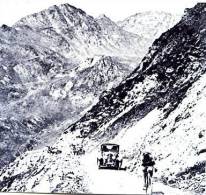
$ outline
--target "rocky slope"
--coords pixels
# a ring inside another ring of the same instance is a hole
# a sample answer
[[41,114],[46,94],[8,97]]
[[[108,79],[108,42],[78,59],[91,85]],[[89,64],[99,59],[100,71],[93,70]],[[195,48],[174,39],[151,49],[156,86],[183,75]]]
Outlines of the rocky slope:
[[[160,38],[155,41],[147,54],[142,61],[139,67],[118,86],[101,95],[97,104],[90,110],[77,122],[65,129],[64,133],[53,146],[53,151],[58,159],[54,167],[56,168],[57,164],[64,163],[67,157],[60,157],[63,150],[66,154],[63,156],[69,155],[71,151],[65,152],[70,144],[78,142],[84,146],[86,150],[91,150],[103,142],[108,141],[119,141],[125,149],[124,155],[129,161],[128,168],[132,171],[138,174],[142,174],[140,170],[140,156],[144,150],[149,150],[157,157],[156,164],[158,170],[157,179],[171,186],[186,190],[187,194],[203,194],[205,189],[205,151],[204,144],[205,130],[204,126],[205,112],[204,108],[205,102],[205,71],[206,73],[205,32],[206,4],[200,3],[193,8],[187,9],[184,16],[179,23],[168,31],[162,34]],[[31,172],[35,171],[35,175],[43,184],[50,174],[52,166],[47,163],[54,157],[47,155],[48,151],[45,148],[38,151],[38,155],[37,159],[42,159],[42,168],[38,164],[39,160],[32,163],[32,158],[37,151],[28,152],[20,157],[1,172],[0,183],[1,190],[8,191],[15,191],[21,189],[21,185],[25,187],[22,191],[33,191],[32,184],[36,183],[30,176]],[[60,173],[58,168],[52,173],[56,176],[65,175]],[[62,187],[57,189],[57,191],[63,191],[66,189]],[[23,167],[24,164],[24,169],[18,169],[18,166]],[[60,186],[65,183],[61,179]],[[43,177],[41,171],[41,170],[45,170]],[[24,163],[31,161],[28,166]],[[57,177],[52,177],[52,182]],[[69,171],[65,168],[64,173]],[[40,185],[36,188],[42,189]],[[50,189],[53,189],[53,183]]]
[[[172,185],[195,191],[202,194],[204,190],[205,162],[203,157],[205,154],[203,144],[204,130],[201,125],[204,118],[204,110],[197,110],[204,105],[204,101],[197,99],[196,93],[204,98],[204,91],[197,89],[199,81],[204,89],[205,83],[204,74],[205,76],[205,26],[204,22],[205,16],[205,4],[202,3],[187,11],[181,21],[155,41],[149,52],[140,64],[140,68],[136,69],[129,77],[116,88],[100,97],[100,101],[78,122],[71,126],[65,133],[69,131],[79,132],[79,137],[84,138],[85,142],[91,143],[90,140],[107,141],[114,138],[123,129],[127,129],[136,124],[148,114],[155,109],[161,110],[162,114],[152,127],[147,136],[137,144],[137,149],[135,153],[137,156],[134,168],[139,166],[140,162],[138,158],[141,154],[142,149],[150,149],[159,157],[157,165],[164,181]],[[168,174],[174,179],[168,180]],[[196,138],[193,137],[195,131],[197,135]],[[193,114],[193,109],[198,111]],[[136,129],[136,131],[141,131],[141,129]]]
[[[47,143],[51,142],[61,134],[61,130],[58,127],[61,123],[70,124],[81,117],[91,105],[96,103],[101,92],[117,85],[131,70],[127,65],[129,63],[109,56],[100,56],[98,57],[90,58],[80,64],[80,66],[67,71],[58,73],[51,76],[42,74],[42,78],[38,74],[40,81],[28,83],[21,82],[11,85],[6,84],[2,88],[5,99],[1,101],[1,151],[2,159],[1,164],[6,163],[13,159],[21,153],[28,149],[30,150],[34,147],[44,145]],[[4,93],[7,89],[8,94]],[[85,66],[86,63],[88,67]]]
[[12,27],[4,25],[0,28],[0,59],[1,63],[0,68],[1,72],[0,79],[0,93],[1,134],[0,138],[1,142],[0,153],[1,159],[0,166],[8,163],[25,150],[30,150],[34,147],[39,147],[55,140],[61,133],[59,126],[61,124],[69,125],[80,118],[91,106],[97,102],[100,93],[118,85],[121,80],[133,70],[144,55],[148,48],[148,45],[144,45],[144,38],[130,32],[125,31],[106,16],[102,16],[96,19],[88,15],[83,11],[67,4],[57,6],[53,6],[47,9],[24,18],[19,21]]
[[[84,171],[81,167],[79,160],[73,153],[71,144],[74,139],[71,135],[69,140],[62,141],[60,142],[64,144],[58,144],[58,149],[55,145],[51,147],[46,147],[40,150],[35,150],[29,153],[27,152],[22,156],[18,157],[18,163],[15,162],[10,164],[6,169],[1,170],[1,173],[3,181],[1,183],[1,192],[9,191],[14,192],[24,192],[55,193],[59,192],[70,193],[84,193],[88,192],[87,185],[87,178],[83,178]],[[11,167],[16,166],[15,170]],[[15,185],[15,183],[19,183],[19,185]]]

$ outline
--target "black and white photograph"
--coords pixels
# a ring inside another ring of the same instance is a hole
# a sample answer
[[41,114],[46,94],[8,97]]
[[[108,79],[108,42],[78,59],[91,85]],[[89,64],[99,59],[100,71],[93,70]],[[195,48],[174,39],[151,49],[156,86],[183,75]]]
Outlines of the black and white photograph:
[[206,186],[206,1],[186,0],[0,0],[0,195],[65,194],[125,194],[148,195],[204,195]]

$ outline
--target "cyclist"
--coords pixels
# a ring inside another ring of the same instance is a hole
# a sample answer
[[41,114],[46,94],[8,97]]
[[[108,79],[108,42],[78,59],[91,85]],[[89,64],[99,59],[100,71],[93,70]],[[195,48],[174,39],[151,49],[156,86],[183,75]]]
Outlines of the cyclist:
[[[148,187],[151,183],[151,179],[150,181],[149,177],[152,178],[153,174],[153,173],[155,162],[151,154],[152,153],[146,152],[144,153],[143,154],[142,165],[144,168],[143,167],[144,183],[144,189]],[[155,171],[157,171],[156,168]]]

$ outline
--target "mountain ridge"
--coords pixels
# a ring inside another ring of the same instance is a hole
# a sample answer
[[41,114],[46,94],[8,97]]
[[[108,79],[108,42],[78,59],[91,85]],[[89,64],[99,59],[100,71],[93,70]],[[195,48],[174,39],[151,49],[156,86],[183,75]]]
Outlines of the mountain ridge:
[[[1,88],[1,96],[2,136],[2,160],[0,163],[5,164],[16,158],[17,155],[31,147],[39,147],[45,144],[49,141],[53,142],[54,138],[60,134],[59,129],[55,127],[62,123],[66,124],[70,124],[79,119],[92,105],[98,101],[99,96],[103,91],[115,86],[133,70],[141,59],[149,46],[149,42],[144,47],[144,41],[140,40],[139,36],[126,31],[119,27],[107,17],[99,20],[88,15],[82,10],[66,4],[67,5],[53,6],[40,12],[25,17],[14,25],[13,27],[3,26],[0,31],[1,48],[0,61],[3,62],[1,66],[0,84]],[[79,70],[80,66],[85,63],[89,63],[90,68],[82,72]],[[98,58],[95,56],[102,56],[100,60],[95,64],[86,60]],[[107,73],[103,68],[104,63],[107,70],[111,66],[117,67]],[[81,86],[77,84],[78,80],[81,81]],[[88,73],[91,78],[86,78]],[[10,147],[6,147],[10,143],[12,143]],[[102,82],[107,79],[108,83]],[[96,77],[95,82],[91,80]],[[97,69],[101,72],[97,74]],[[111,71],[114,75],[109,74]],[[119,74],[117,70],[121,70]]]
[[[82,146],[88,156],[102,143],[109,142],[121,143],[129,170],[138,176],[142,176],[141,168],[141,157],[143,152],[149,150],[156,156],[156,164],[158,169],[157,180],[167,185],[180,189],[179,193],[204,194],[205,190],[204,180],[205,176],[205,152],[204,141],[205,133],[204,126],[205,112],[202,108],[205,104],[206,85],[205,81],[206,69],[206,52],[205,47],[206,27],[204,21],[206,17],[206,3],[200,3],[193,8],[187,9],[184,16],[175,26],[171,28],[154,41],[147,54],[137,66],[133,60],[134,56],[110,55],[103,53],[89,56],[78,66],[72,65],[67,69],[62,68],[62,72],[51,71],[51,80],[48,80],[49,86],[36,96],[44,101],[48,94],[56,101],[50,103],[51,111],[55,111],[56,105],[60,111],[64,108],[67,113],[81,112],[82,118],[76,118],[76,122],[60,121],[55,127],[58,132],[63,132],[58,139],[34,149],[30,140],[27,146],[28,151],[17,154],[16,160],[4,167],[0,174],[0,190],[5,191],[39,191],[43,189],[47,192],[86,193],[90,192],[87,185],[89,181],[86,168],[82,162],[84,157],[74,155],[73,146]],[[130,32],[122,31],[115,25],[110,25],[111,29],[117,29],[109,35],[102,38],[102,42],[111,39],[108,48],[118,52],[113,46],[120,38],[120,45],[124,46],[128,41],[124,42],[124,38]],[[91,97],[87,99],[92,102],[85,110],[71,110],[72,100],[78,101],[82,91],[84,103],[92,90]],[[42,123],[37,120],[28,120],[27,127]],[[109,20],[104,18],[99,26],[105,26]],[[55,119],[42,119],[48,124]],[[106,29],[101,32],[107,34],[110,30]],[[79,88],[78,84],[83,86],[86,82],[86,87]],[[111,38],[115,33],[119,33],[117,37]],[[61,118],[61,113],[56,112],[56,115]],[[77,25],[85,27],[84,22]],[[117,83],[110,82],[118,78]],[[72,99],[66,99],[72,93]],[[57,132],[50,131],[53,136]],[[37,127],[34,131],[42,130]],[[57,13],[56,6],[53,13]],[[103,87],[99,92],[95,90]],[[99,94],[94,98],[95,92]],[[92,23],[96,24],[96,18]],[[108,88],[109,83],[113,85]],[[91,75],[89,79],[86,75]],[[105,79],[109,82],[104,83]],[[59,105],[57,100],[61,101]],[[86,38],[84,37],[79,43]],[[42,187],[46,184],[46,188]]]

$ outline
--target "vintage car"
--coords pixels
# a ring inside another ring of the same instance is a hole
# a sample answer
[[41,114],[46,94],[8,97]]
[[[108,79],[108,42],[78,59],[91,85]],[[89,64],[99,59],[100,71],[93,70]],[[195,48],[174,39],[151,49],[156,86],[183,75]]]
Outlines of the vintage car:
[[120,169],[122,164],[122,159],[119,159],[119,145],[115,144],[107,143],[106,144],[102,144],[100,150],[101,148],[101,157],[99,158],[97,158],[97,162],[98,166],[99,169],[103,168],[116,169]]
[[71,144],[71,145],[73,152],[74,155],[84,155],[85,154],[85,150],[84,150],[82,145],[78,144]]

